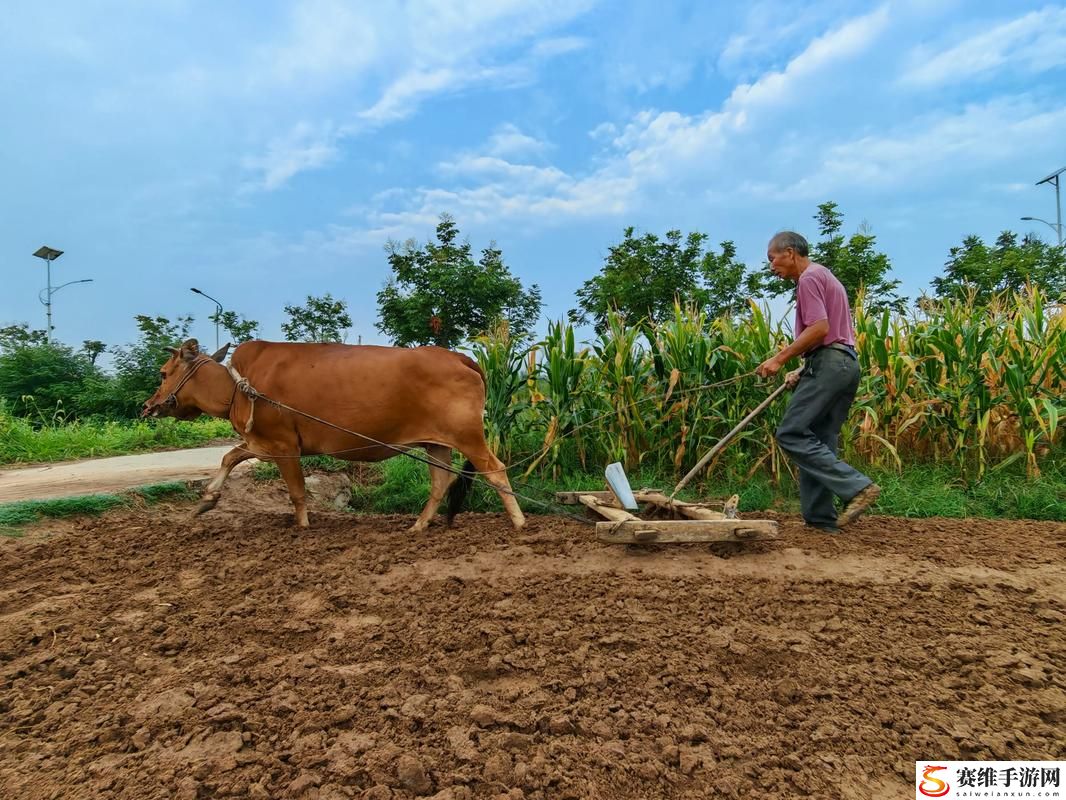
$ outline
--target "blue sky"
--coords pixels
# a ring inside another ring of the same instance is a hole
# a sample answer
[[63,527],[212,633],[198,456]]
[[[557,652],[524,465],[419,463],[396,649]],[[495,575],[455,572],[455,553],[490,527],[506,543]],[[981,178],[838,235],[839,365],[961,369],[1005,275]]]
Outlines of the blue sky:
[[67,252],[55,265],[53,283],[94,278],[55,294],[56,336],[74,346],[91,337],[114,345],[135,339],[134,314],[195,315],[194,335],[213,345],[212,304],[188,291],[195,285],[260,324],[263,338],[280,338],[283,306],[326,291],[348,302],[355,322],[348,341],[385,342],[375,329],[377,292],[390,274],[383,247],[389,240],[430,239],[441,212],[452,214],[476,251],[495,241],[515,275],[543,287],[546,319],[566,314],[581,283],[596,273],[625,226],[660,234],[673,227],[735,241],[749,267],[760,268],[770,234],[787,227],[815,235],[812,217],[819,202],[839,202],[849,234],[866,221],[891,259],[905,294],[918,295],[966,234],[994,237],[1005,228],[1055,237],[1043,224],[1018,222],[1025,214],[1055,221],[1054,191],[1033,183],[1066,163],[1066,6],[1052,3],[911,0],[866,4],[844,0],[662,3],[561,0],[473,2],[197,2],[15,2],[0,22],[0,177],[0,264],[4,277],[0,323],[26,322],[43,329],[44,264],[30,255],[43,243]]

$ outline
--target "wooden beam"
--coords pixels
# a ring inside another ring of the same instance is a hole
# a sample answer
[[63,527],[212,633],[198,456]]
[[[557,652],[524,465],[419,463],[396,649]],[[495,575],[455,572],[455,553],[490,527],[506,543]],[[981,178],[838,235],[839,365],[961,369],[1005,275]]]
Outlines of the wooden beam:
[[560,504],[567,505],[576,505],[581,504],[580,497],[582,495],[595,497],[597,499],[609,503],[616,499],[613,491],[607,490],[605,491],[564,491],[555,493],[555,501]]
[[[614,523],[625,522],[640,522],[639,518],[625,510],[617,508],[602,501],[596,497],[589,494],[581,494],[578,499],[581,503]],[[613,499],[613,493],[609,493]]]
[[627,521],[601,522],[596,524],[598,540],[610,543],[681,543],[704,542],[742,542],[777,538],[777,523],[769,520],[706,519],[700,520],[634,520]]
[[713,511],[698,504],[693,504],[671,499],[663,493],[655,491],[646,490],[635,493],[638,502],[644,502],[666,510],[675,511],[688,518],[705,520],[720,519],[725,519],[726,515],[721,512]]

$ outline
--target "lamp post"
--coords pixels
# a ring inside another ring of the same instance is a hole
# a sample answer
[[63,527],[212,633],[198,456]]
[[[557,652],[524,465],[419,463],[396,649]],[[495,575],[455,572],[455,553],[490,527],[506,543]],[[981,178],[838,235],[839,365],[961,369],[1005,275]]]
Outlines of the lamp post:
[[1056,225],[1056,224],[1043,219],[1030,216],[1025,216],[1020,218],[1023,221],[1038,221],[1047,225],[1057,233],[1059,244],[1062,245],[1062,237],[1061,224]]
[[1062,232],[1060,188],[1061,176],[1066,171],[1066,167],[1064,167],[1049,175],[1035,184],[1038,186],[1047,183],[1055,186],[1056,200],[1056,223],[1055,227],[1057,234],[1059,247],[1063,244]]
[[220,348],[219,330],[219,325],[223,309],[222,304],[217,300],[201,290],[197,288],[193,287],[191,291],[208,299],[215,303],[217,307],[217,311],[215,323],[216,329],[216,351]]
[[47,325],[46,330],[46,341],[51,345],[53,328],[52,319],[52,296],[61,289],[72,284],[92,282],[93,279],[83,279],[68,282],[57,287],[52,287],[50,276],[51,263],[63,254],[63,251],[46,246],[42,246],[32,254],[46,262],[47,272],[47,286],[39,294],[39,299],[46,308]]

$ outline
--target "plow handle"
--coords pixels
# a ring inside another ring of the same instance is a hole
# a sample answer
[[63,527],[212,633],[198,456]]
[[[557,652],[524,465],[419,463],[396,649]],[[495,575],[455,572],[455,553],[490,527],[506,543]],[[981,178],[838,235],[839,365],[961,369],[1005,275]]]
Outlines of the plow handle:
[[670,496],[671,500],[683,488],[687,485],[690,480],[738,433],[742,430],[787,388],[787,384],[783,383],[774,391],[716,444],[685,476],[676,486]]

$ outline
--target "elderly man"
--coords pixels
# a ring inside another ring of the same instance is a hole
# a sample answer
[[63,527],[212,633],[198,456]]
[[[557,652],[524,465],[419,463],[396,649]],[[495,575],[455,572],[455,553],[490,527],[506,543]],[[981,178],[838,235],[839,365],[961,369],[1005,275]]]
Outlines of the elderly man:
[[[855,348],[855,336],[846,290],[829,269],[810,260],[807,240],[795,232],[779,232],[770,241],[767,254],[773,274],[796,283],[795,340],[756,368],[759,376],[772,377],[794,356],[803,356],[804,366],[786,375],[786,384],[796,388],[775,437],[780,445],[798,466],[802,515],[808,525],[833,533],[858,518],[875,502],[881,490],[872,480],[837,457],[839,433],[855,397],[861,375]],[[845,509],[838,515],[833,497],[843,498]]]

